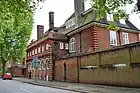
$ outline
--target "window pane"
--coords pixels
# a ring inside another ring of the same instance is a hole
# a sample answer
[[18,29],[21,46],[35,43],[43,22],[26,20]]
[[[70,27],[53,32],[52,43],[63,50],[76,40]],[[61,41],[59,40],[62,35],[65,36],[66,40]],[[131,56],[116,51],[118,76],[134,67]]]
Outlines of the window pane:
[[60,43],[60,49],[64,49],[64,47],[63,43]]
[[68,43],[65,43],[65,49],[68,49]]
[[40,53],[40,47],[38,47],[38,53]]
[[129,40],[128,33],[123,32],[122,35],[123,44],[129,44]]
[[117,45],[117,42],[116,31],[110,31],[110,45]]
[[47,43],[46,45],[46,50],[50,49],[49,48],[49,45]]
[[37,49],[35,49],[35,54],[37,54]]
[[71,52],[75,52],[75,45],[76,43],[75,38],[71,38],[69,44],[69,51]]
[[114,21],[113,14],[107,14],[107,20],[110,21]]
[[44,44],[42,47],[42,53],[44,50]]

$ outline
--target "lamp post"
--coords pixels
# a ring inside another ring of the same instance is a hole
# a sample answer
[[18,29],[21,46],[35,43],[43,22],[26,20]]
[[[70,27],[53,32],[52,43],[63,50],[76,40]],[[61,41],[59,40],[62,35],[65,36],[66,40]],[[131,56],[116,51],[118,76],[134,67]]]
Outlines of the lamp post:
[[35,83],[37,80],[37,69],[39,65],[38,57],[36,56],[34,56],[33,61],[33,65],[35,68]]

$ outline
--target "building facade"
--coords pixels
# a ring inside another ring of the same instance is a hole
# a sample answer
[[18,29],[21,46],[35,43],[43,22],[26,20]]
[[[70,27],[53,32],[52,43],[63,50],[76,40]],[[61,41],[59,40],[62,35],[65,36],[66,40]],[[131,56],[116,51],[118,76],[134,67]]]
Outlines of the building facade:
[[[67,37],[65,35],[58,33],[55,32],[58,30],[58,29],[53,26],[54,22],[53,24],[53,12],[50,12],[49,15],[49,20],[50,26],[49,30],[45,33],[44,32],[44,27],[40,25],[37,26],[37,39],[35,42],[33,39],[29,45],[28,47],[27,45],[27,57],[26,62],[28,70],[28,72],[32,72],[32,77],[36,76],[35,75],[35,68],[33,66],[33,59],[35,56],[38,57],[39,61],[39,64],[37,72],[37,77],[40,79],[53,80],[54,70],[54,61],[55,61],[54,57],[57,56],[64,56],[66,53],[68,49],[67,48],[68,46],[67,41]],[[56,55],[56,50],[58,50],[59,55]],[[65,44],[66,46],[66,47],[64,46]]]
[[[116,30],[110,29],[111,30],[108,29],[109,23],[114,20],[113,19],[112,15],[108,15],[109,17],[96,21],[96,13],[91,9],[84,11],[84,0],[74,0],[75,11],[65,22],[62,26],[58,27],[54,27],[54,13],[52,12],[49,13],[49,30],[44,33],[43,26],[38,25],[37,28],[37,39],[36,41],[32,41],[27,47],[27,57],[26,61],[28,69],[28,72],[32,71],[32,74],[33,78],[35,74],[34,72],[35,70],[32,64],[33,58],[36,55],[39,59],[40,64],[37,71],[38,78],[41,79],[53,80],[66,81],[79,82],[79,77],[83,77],[78,74],[79,73],[81,61],[84,62],[81,64],[86,64],[87,60],[83,61],[86,59],[81,59],[80,55],[86,55],[93,54],[93,52],[103,51],[111,49],[115,49],[121,46],[123,46],[135,43],[140,41],[140,31],[128,20],[126,20],[122,22],[116,22],[116,25],[120,28]],[[95,65],[92,64],[92,59],[90,65],[88,64],[88,69],[91,66],[96,68],[97,64]],[[83,82],[90,82],[90,79],[89,81],[83,80]],[[87,74],[87,77],[93,78],[93,76],[88,76]],[[75,71],[78,72],[78,73],[75,73]],[[74,79],[78,77],[78,79]]]

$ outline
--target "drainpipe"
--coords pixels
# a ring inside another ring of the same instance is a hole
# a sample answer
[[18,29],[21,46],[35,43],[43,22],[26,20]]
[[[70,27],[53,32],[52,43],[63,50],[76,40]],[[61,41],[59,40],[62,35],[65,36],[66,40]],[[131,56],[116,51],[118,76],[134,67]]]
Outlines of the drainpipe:
[[80,37],[80,53],[82,53],[82,41],[81,36],[82,32],[79,33]]
[[121,35],[120,31],[118,31],[119,41],[121,47],[121,42],[122,44],[121,39]]
[[79,84],[79,72],[80,66],[79,68],[79,63],[81,59],[81,57],[78,58],[77,56],[77,81]]

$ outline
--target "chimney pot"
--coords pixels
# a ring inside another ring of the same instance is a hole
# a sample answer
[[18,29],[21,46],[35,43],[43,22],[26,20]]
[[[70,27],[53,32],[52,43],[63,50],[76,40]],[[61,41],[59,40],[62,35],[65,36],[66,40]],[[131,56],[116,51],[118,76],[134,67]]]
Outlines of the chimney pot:
[[37,25],[37,40],[39,40],[44,34],[44,26],[40,25]]
[[53,29],[54,27],[54,12],[49,12],[49,29]]

